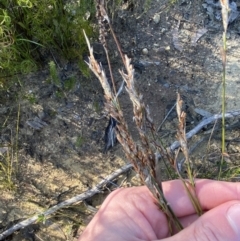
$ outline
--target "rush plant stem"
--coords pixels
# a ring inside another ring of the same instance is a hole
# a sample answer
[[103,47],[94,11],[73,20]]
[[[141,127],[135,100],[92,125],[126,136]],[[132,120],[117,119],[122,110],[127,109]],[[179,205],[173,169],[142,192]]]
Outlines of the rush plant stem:
[[222,82],[222,154],[220,166],[218,179],[220,179],[222,171],[223,162],[224,162],[225,144],[225,119],[226,105],[225,100],[226,102],[226,32],[224,32],[223,35],[223,49],[222,53],[223,57],[223,65]]
[[225,119],[226,105],[225,100],[226,102],[226,58],[227,42],[226,38],[228,23],[228,19],[229,5],[228,0],[220,0],[221,5],[222,9],[223,29],[224,29],[223,34],[223,39],[222,58],[222,63],[223,67],[222,74],[222,155],[219,171],[218,179],[220,179],[222,171],[222,168],[224,160],[224,156],[226,155],[225,150]]

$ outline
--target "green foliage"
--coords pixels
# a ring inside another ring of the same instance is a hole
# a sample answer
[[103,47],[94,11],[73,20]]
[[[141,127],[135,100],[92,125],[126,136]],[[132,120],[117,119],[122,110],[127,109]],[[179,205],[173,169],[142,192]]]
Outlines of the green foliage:
[[146,12],[150,9],[151,1],[153,0],[145,0],[144,5],[144,12]]
[[0,75],[13,74],[18,72],[27,73],[36,70],[44,60],[48,62],[47,58],[53,54],[57,54],[58,57],[62,57],[66,59],[78,59],[83,62],[83,54],[87,51],[85,40],[82,31],[84,29],[88,36],[93,36],[93,28],[91,22],[95,12],[94,0],[76,1],[35,0],[1,0],[0,5]]
[[166,7],[166,11],[170,11],[179,1],[180,0],[168,0]]
[[[18,106],[17,117],[16,134],[14,138],[11,134],[10,139],[10,143],[5,143],[0,145],[0,189],[3,189],[14,190],[16,187],[14,183],[14,178],[15,178],[18,171],[18,137],[19,129],[20,109],[20,105]],[[8,116],[0,126],[0,130],[5,127],[6,127],[8,120]]]
[[13,161],[11,157],[11,154],[8,147],[5,149],[7,149],[6,153],[0,155],[0,189],[7,189],[11,190],[14,189],[14,185],[12,180],[13,168]]
[[74,78],[73,76],[65,80],[64,85],[64,90],[69,91],[73,89],[76,84],[77,81],[76,78]]
[[64,98],[64,96],[65,96],[63,91],[60,89],[55,92],[55,96],[60,99]]
[[63,98],[67,92],[72,91],[75,86],[77,81],[75,77],[73,76],[72,76],[68,78],[63,81],[62,82],[59,76],[58,70],[54,62],[52,61],[50,61],[49,64],[50,78],[48,79],[49,81],[49,83],[51,83],[58,87],[55,93],[57,98]]
[[47,220],[46,216],[43,214],[39,214],[41,215],[38,215],[37,223],[41,223],[45,224]]
[[75,142],[76,147],[80,147],[84,144],[85,140],[83,136],[81,135],[77,137],[76,144]]
[[60,87],[60,78],[59,80],[57,69],[55,63],[52,61],[49,62],[49,67],[50,73],[51,83],[55,84],[56,86]]
[[94,100],[93,105],[93,109],[94,109],[96,113],[100,113],[101,109],[101,107],[98,100]]
[[176,4],[178,1],[179,0],[169,0],[169,4],[172,5]]
[[234,179],[238,179],[239,181],[240,175],[240,168],[239,166],[235,166],[235,167],[228,168],[227,170],[222,173],[222,178],[228,180]]
[[30,103],[31,104],[35,104],[37,100],[36,96],[33,94],[26,94],[24,97],[24,99],[28,100]]

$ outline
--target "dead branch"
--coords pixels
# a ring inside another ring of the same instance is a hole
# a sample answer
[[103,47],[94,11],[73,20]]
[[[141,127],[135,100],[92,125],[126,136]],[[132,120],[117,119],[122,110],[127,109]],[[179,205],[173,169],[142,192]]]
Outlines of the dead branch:
[[38,214],[32,217],[18,223],[14,225],[0,234],[0,240],[2,240],[13,233],[18,230],[26,227],[35,222],[39,219],[39,216],[43,216],[46,217],[52,214],[58,210],[65,207],[84,200],[91,197],[96,194],[102,192],[101,190],[108,182],[113,180],[119,176],[120,175],[126,172],[132,168],[132,164],[128,164],[118,169],[104,179],[93,188],[92,189],[85,192],[76,196],[62,202],[52,207],[44,212]]
[[[186,134],[186,138],[188,139],[192,137],[192,136],[196,134],[205,126],[211,123],[212,122],[222,118],[222,114],[216,114],[208,118],[202,120],[199,124]],[[237,111],[232,111],[225,113],[225,118],[232,118],[236,117],[240,115],[240,110],[235,110]],[[179,147],[180,145],[181,144],[177,141],[176,141],[169,147],[171,151],[173,151]]]

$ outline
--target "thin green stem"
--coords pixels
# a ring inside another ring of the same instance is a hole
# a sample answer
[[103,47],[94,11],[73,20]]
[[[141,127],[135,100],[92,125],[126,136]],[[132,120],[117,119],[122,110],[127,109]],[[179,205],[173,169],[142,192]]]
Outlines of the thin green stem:
[[18,106],[17,120],[16,129],[16,144],[15,148],[16,156],[16,169],[18,172],[18,143],[19,133],[19,129],[20,113],[20,103]]
[[223,69],[222,76],[222,156],[219,169],[218,179],[220,179],[222,171],[222,167],[224,162],[225,144],[225,121],[226,103],[226,52],[227,46],[226,41],[227,43],[226,36],[226,29],[223,33],[223,43],[222,60]]

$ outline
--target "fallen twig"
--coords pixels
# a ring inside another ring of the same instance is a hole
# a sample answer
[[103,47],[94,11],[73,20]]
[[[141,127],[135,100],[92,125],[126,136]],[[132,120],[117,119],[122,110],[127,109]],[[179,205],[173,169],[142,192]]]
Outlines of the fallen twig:
[[[189,151],[189,154],[191,154],[199,145],[201,143],[207,138],[204,137],[202,138],[198,141],[199,142],[193,143],[195,144],[191,146],[188,151]],[[182,171],[182,167],[186,159],[185,157],[183,158],[179,161],[178,162],[178,168],[180,172]]]
[[128,170],[132,168],[132,164],[128,164],[123,167],[120,168],[105,178],[93,188],[92,189],[85,192],[76,196],[62,202],[52,207],[44,212],[38,214],[32,217],[18,223],[14,225],[0,234],[0,240],[2,240],[13,233],[18,230],[26,227],[35,222],[39,219],[39,216],[43,216],[45,217],[50,215],[62,208],[73,204],[77,202],[82,201],[93,196],[94,195],[101,192],[101,190],[109,181],[113,180],[123,173],[127,172]]
[[[222,118],[222,114],[216,114],[208,118],[204,119],[195,127],[186,134],[187,139],[191,138],[194,135],[200,131],[204,126],[209,124],[214,121]],[[239,116],[240,116],[240,110],[235,110],[237,111],[232,111],[225,113],[225,118],[233,118]],[[176,141],[170,146],[170,150],[173,151],[179,147],[180,145],[181,144],[177,141]]]
[[171,108],[167,114],[164,118],[163,120],[157,129],[157,132],[159,132],[162,126],[166,120],[173,110],[175,108],[176,104],[176,102]]

